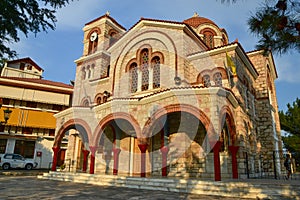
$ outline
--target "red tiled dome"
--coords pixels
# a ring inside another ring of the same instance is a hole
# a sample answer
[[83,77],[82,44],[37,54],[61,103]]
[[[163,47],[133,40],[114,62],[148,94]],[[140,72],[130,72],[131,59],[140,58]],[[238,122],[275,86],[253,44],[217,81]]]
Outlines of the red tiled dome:
[[217,26],[214,22],[206,18],[202,17],[200,17],[196,12],[193,17],[190,18],[183,21],[185,23],[195,28],[196,28],[200,25],[205,23],[209,23],[214,25]]

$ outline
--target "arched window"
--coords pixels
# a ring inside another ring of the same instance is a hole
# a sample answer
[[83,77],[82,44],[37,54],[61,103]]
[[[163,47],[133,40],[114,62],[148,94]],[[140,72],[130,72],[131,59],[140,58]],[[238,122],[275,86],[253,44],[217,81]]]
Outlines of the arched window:
[[87,78],[90,79],[91,77],[91,67],[89,65],[87,68],[87,75],[88,73]]
[[204,75],[202,80],[204,87],[210,87],[211,85],[210,80],[210,76],[208,75]]
[[212,48],[214,48],[214,36],[216,35],[213,30],[209,29],[205,29],[201,32],[203,35],[203,40],[206,45],[211,49]]
[[228,148],[230,140],[230,134],[228,128],[227,123],[225,123],[221,133],[220,138],[221,145],[220,152],[227,152],[228,150]]
[[83,67],[81,71],[82,75],[81,77],[83,81],[84,80],[86,79],[86,74],[85,67]]
[[97,97],[96,101],[97,105],[99,105],[103,102],[101,102],[102,98],[101,97]]
[[88,99],[85,99],[82,104],[82,106],[87,107],[89,107],[89,103]]
[[133,93],[137,91],[138,79],[138,72],[137,65],[136,63],[132,63],[130,66],[130,70],[129,68],[130,72],[129,71],[130,75],[130,91]]
[[142,79],[142,91],[148,90],[149,86],[149,50],[147,49],[143,49],[141,53],[141,63]]
[[222,74],[219,72],[218,72],[214,74],[214,78],[215,86],[222,87]]
[[109,44],[110,46],[114,44],[117,40],[116,36],[117,36],[116,32],[112,31],[109,35]]
[[153,61],[151,61],[153,68],[153,88],[159,88],[160,86],[160,57],[156,56],[151,60]]
[[98,41],[98,35],[99,35],[98,31],[93,31],[90,35],[88,39],[89,39],[89,43],[88,54],[92,54],[96,52],[97,51]]
[[107,101],[108,96],[107,98],[107,96],[103,96],[103,103],[106,103]]

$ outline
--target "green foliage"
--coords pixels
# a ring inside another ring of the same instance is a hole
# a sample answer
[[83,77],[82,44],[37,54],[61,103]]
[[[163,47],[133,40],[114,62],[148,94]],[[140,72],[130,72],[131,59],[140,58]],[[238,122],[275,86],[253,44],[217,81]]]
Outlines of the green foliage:
[[288,132],[287,136],[283,136],[283,141],[285,148],[289,150],[292,154],[295,159],[297,164],[300,164],[300,99],[298,98],[291,104],[287,104],[287,108],[288,108],[286,112],[280,111],[279,113],[281,128],[287,132]]
[[7,44],[16,42],[20,41],[19,34],[22,33],[27,37],[30,32],[36,34],[42,31],[46,31],[50,29],[54,30],[55,28],[56,17],[55,14],[57,9],[67,5],[71,0],[1,0],[0,3],[0,58],[7,56],[11,58],[17,55],[16,51],[10,49]]
[[[272,52],[281,54],[293,49],[300,52],[300,4],[299,0],[262,0],[263,4],[257,9],[255,13],[252,13],[248,21],[248,25],[251,32],[259,38],[258,44],[255,46],[259,49],[264,49],[266,54],[270,49]],[[221,0],[222,3],[236,3],[238,0]]]
[[8,59],[4,58],[0,58],[0,75],[1,75],[2,70],[4,66]]
[[292,153],[292,157],[295,159],[297,167],[297,171],[299,170],[300,158],[300,137],[296,135],[290,135],[292,136],[283,137],[283,141],[286,148],[287,149]]
[[279,0],[276,5],[274,1],[269,1],[269,3],[266,3],[259,8],[254,15],[249,18],[248,22],[249,28],[252,33],[256,35],[260,38],[257,47],[260,49],[271,50],[278,53],[285,53],[291,49],[295,49],[300,52],[300,30],[299,17],[300,3],[295,0],[285,1],[287,0]]
[[300,137],[300,99],[298,98],[291,104],[287,104],[287,106],[288,110],[284,113],[285,112],[281,111],[279,113],[281,128],[287,132],[293,135],[296,135]]

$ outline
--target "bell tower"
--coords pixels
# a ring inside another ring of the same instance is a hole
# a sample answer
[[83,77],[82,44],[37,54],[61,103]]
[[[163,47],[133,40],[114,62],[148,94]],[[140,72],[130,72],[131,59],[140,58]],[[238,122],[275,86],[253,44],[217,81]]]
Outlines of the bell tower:
[[76,66],[76,77],[74,91],[73,106],[91,106],[95,104],[95,97],[99,94],[101,94],[105,91],[112,92],[108,90],[110,89],[97,88],[98,82],[101,82],[103,80],[109,80],[110,74],[110,53],[106,50],[111,46],[126,32],[126,29],[122,26],[110,16],[108,12],[106,14],[90,22],[86,23],[83,29],[84,33],[83,44],[83,55],[79,59],[75,60]]
[[106,14],[90,22],[86,23],[83,29],[84,33],[84,38],[83,42],[84,46],[83,51],[83,56],[91,55],[96,53],[100,51],[105,51],[117,40],[126,32],[126,29],[117,22],[111,17],[110,16],[109,12],[106,13]]

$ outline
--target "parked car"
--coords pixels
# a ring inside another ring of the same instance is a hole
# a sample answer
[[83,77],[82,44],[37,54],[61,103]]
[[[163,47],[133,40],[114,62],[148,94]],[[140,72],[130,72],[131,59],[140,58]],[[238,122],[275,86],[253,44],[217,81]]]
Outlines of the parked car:
[[0,168],[1,166],[3,170],[7,170],[11,168],[23,168],[29,170],[33,169],[33,168],[37,167],[38,163],[31,160],[26,159],[21,155],[17,154],[7,153],[8,154],[4,154],[1,158],[0,156]]

